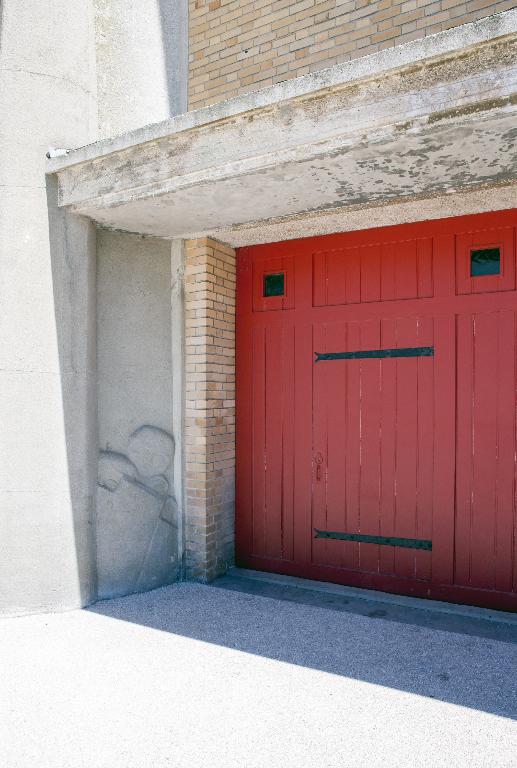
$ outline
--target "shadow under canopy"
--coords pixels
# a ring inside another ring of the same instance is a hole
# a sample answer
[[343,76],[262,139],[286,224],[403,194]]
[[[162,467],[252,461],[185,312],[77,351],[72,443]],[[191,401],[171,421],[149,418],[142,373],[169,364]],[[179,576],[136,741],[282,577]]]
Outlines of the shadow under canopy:
[[510,718],[517,719],[517,625],[505,625],[498,640],[488,631],[476,631],[475,622],[459,631],[439,629],[423,621],[388,617],[390,605],[384,616],[381,609],[368,609],[368,601],[363,601],[363,615],[353,610],[336,608],[337,599],[331,607],[318,592],[319,606],[313,598],[304,599],[300,594],[272,599],[256,593],[258,588],[246,580],[232,581],[219,581],[221,587],[186,584],[159,589],[149,593],[98,603],[89,609],[99,614],[279,661],[403,691]]

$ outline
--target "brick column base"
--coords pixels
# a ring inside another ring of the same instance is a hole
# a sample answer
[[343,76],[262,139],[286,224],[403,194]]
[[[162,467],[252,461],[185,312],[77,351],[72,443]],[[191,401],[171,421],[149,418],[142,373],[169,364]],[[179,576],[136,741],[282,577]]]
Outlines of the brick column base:
[[185,566],[187,578],[208,582],[225,571],[234,562],[235,442],[235,251],[230,247],[207,238],[185,242],[185,400]]

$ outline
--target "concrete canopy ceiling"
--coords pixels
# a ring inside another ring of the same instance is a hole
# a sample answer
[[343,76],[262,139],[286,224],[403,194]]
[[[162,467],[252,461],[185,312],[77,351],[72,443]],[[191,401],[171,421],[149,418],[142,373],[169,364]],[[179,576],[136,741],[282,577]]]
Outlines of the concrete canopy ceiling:
[[79,150],[48,167],[58,175],[60,204],[107,227],[173,238],[211,235],[236,245],[387,223],[398,215],[421,218],[517,206],[517,13],[510,12],[453,30],[286,83]]

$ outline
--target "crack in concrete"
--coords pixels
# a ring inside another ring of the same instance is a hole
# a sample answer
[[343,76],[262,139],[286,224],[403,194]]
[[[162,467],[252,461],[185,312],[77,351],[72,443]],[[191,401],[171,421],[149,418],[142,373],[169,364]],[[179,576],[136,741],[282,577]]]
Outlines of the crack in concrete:
[[0,67],[0,71],[19,73],[49,78],[58,81],[66,82],[82,91],[87,95],[92,96],[93,92],[85,88],[75,81],[68,78],[47,73],[30,70],[19,67]]

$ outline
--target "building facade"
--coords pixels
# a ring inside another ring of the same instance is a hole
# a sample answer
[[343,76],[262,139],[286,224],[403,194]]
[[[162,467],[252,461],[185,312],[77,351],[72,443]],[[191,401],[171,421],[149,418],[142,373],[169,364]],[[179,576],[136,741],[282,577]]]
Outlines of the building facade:
[[249,567],[398,592],[516,610],[517,602],[516,404],[517,338],[516,228],[517,224],[517,15],[512,2],[463,1],[265,0],[96,0],[41,3],[6,0],[1,4],[0,235],[3,363],[0,374],[0,612],[7,614],[66,609],[187,579],[211,580],[235,562]]

